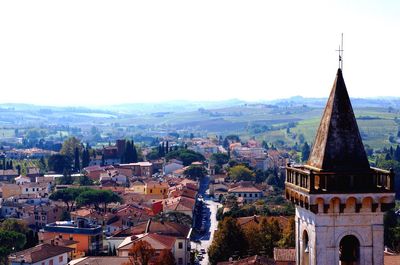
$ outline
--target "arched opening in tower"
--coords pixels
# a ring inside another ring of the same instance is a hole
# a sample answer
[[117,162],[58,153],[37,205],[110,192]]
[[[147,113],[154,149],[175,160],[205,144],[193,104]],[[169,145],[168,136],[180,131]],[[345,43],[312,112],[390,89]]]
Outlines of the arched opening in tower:
[[359,264],[360,254],[360,244],[358,239],[353,235],[347,235],[340,241],[339,250],[339,261],[340,259],[339,265],[357,265]]
[[302,265],[309,265],[309,254],[310,250],[309,245],[309,239],[308,234],[306,230],[305,229],[303,233],[302,244]]

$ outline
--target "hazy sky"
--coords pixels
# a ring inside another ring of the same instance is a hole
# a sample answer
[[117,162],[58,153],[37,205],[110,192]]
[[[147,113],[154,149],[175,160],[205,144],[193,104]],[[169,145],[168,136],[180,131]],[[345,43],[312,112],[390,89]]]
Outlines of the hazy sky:
[[91,105],[183,99],[194,100],[215,100],[235,98],[254,101],[301,95],[307,97],[324,97],[328,96],[338,66],[336,50],[340,42],[340,33],[344,32],[344,77],[351,97],[400,96],[400,1],[303,1],[217,1],[154,1],[150,0],[138,1],[0,1],[0,102],[19,102],[55,105]]

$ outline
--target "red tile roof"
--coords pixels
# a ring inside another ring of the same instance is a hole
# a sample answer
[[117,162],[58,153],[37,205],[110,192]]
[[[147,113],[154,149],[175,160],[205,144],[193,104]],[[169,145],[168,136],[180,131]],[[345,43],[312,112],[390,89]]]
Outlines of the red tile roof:
[[274,248],[274,260],[277,261],[291,261],[295,262],[296,260],[296,253],[295,248]]
[[17,252],[9,256],[10,261],[14,262],[15,263],[22,263],[23,260],[24,262],[25,263],[34,263],[53,257],[64,254],[65,253],[71,252],[74,250],[71,248],[47,244],[41,244],[31,248],[27,249],[19,252]]
[[400,263],[400,255],[392,255],[385,253],[384,256],[384,265],[399,265]]
[[250,257],[238,260],[233,261],[229,261],[219,262],[216,264],[221,265],[275,265],[275,261],[266,257],[256,255]]

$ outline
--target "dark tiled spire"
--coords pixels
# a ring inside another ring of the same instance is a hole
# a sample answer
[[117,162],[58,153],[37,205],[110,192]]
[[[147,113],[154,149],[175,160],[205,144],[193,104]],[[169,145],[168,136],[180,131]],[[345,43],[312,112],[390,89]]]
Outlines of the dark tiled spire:
[[333,171],[331,172],[344,171],[349,172],[362,170],[368,171],[370,168],[359,131],[352,107],[343,78],[341,69],[338,69],[336,78],[326,106],[323,115],[307,165],[326,171]]

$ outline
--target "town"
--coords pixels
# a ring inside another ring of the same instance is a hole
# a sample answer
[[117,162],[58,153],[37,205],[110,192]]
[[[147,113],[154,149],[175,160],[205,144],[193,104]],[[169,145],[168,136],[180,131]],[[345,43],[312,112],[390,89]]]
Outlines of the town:
[[[370,168],[370,159],[375,157],[375,166],[386,167],[400,162],[400,146],[369,151],[364,148],[340,68],[312,147],[303,139],[291,147],[275,147],[273,143],[260,142],[253,138],[244,141],[237,135],[197,137],[192,133],[182,137],[175,131],[154,141],[152,146],[138,145],[131,139],[119,139],[97,149],[73,136],[46,149],[44,138],[29,148],[19,149],[10,145],[2,145],[0,178],[2,221],[0,225],[1,264],[169,264],[294,264],[301,259],[301,264],[321,264],[320,258],[339,259],[341,263],[357,261],[391,264],[399,260],[400,242],[400,211],[395,209],[395,173],[393,168],[388,169]],[[339,243],[340,254],[325,251],[332,243],[322,240],[316,245],[318,236],[340,233],[346,233]],[[366,252],[369,239],[374,246],[373,252]],[[369,234],[372,226],[376,238],[360,236]],[[339,220],[331,223],[326,220],[340,216]],[[382,217],[386,211],[385,224]]]

